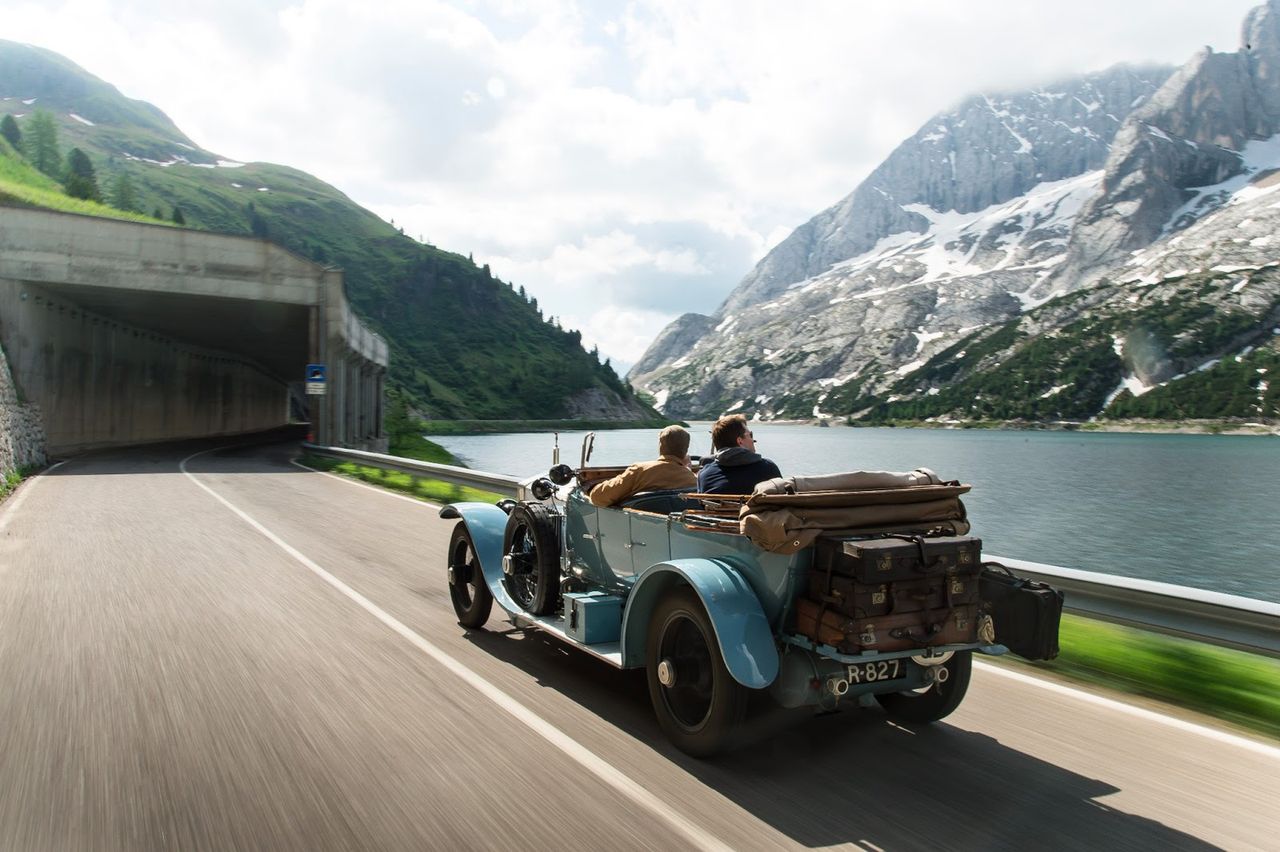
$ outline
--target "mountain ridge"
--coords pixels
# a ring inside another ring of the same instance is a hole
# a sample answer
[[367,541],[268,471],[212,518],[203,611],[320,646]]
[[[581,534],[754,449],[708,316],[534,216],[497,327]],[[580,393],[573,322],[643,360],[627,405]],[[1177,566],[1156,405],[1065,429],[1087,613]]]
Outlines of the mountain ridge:
[[[1270,69],[1280,68],[1280,2],[1272,0],[1246,18],[1244,54],[1199,53],[1178,70],[1123,66],[1021,93],[975,96],[929,120],[849,195],[799,228],[760,263],[706,322],[683,317],[661,334],[628,376],[672,415],[709,418],[730,410],[764,418],[837,417],[866,422],[938,418],[961,420],[993,416],[978,386],[999,387],[1019,404],[999,407],[1002,417],[1041,420],[1101,417],[1115,404],[1122,408],[1156,386],[1134,379],[1141,348],[1177,349],[1179,336],[1211,331],[1223,322],[1241,333],[1211,337],[1220,345],[1274,349],[1269,292],[1268,232],[1280,223],[1266,198],[1280,164],[1280,145],[1269,134],[1280,128],[1280,89]],[[1050,359],[1069,374],[1072,356],[1096,365],[1091,379],[1113,383],[1105,393],[1066,390],[1043,365],[1010,380],[1022,360]],[[1146,305],[1144,299],[1193,299],[1213,310],[1192,315]],[[1093,318],[1047,306],[1086,288],[1097,290],[1078,306]],[[1249,382],[1270,417],[1269,385],[1259,372]],[[1159,318],[1160,337],[1147,341],[1138,330],[1148,316]],[[1195,351],[1204,364],[1236,353]],[[1239,415],[1248,417],[1260,407],[1239,397]],[[1220,277],[1244,275],[1219,295]],[[1177,395],[1177,380],[1156,396]],[[960,179],[952,186],[938,183],[947,173]],[[971,396],[948,392],[964,385]],[[1071,357],[1058,345],[1071,340]]]

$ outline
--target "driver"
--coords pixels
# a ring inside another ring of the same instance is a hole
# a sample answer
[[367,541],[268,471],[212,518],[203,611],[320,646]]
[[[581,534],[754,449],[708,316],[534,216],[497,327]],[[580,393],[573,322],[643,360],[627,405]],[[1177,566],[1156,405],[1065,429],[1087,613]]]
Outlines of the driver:
[[646,491],[687,488],[693,488],[697,483],[697,478],[690,469],[691,460],[688,454],[690,434],[679,425],[671,425],[661,431],[659,437],[659,460],[631,464],[622,474],[599,483],[590,491],[589,498],[592,504],[599,507],[613,506],[638,493]]

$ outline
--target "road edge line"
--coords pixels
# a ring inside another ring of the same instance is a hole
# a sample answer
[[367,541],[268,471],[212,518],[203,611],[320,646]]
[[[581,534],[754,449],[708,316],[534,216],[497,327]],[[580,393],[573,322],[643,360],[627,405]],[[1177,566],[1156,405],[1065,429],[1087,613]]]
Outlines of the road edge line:
[[0,534],[3,534],[11,520],[28,495],[46,475],[64,465],[66,461],[56,463],[34,476],[30,477],[17,488],[13,496],[0,505]]
[[1280,748],[1252,739],[1164,714],[1080,689],[1005,668],[1001,666],[981,661],[974,661],[975,666],[1001,676],[1121,712],[1210,739],[1229,744],[1275,759],[1280,760]]
[[201,455],[226,448],[216,448],[191,454],[179,463],[179,470],[196,485],[225,506],[242,520],[349,599],[548,742],[620,793],[658,817],[701,850],[732,850],[726,844],[678,814],[645,788],[449,654],[431,643],[299,551],[198,479],[186,469],[187,462]]

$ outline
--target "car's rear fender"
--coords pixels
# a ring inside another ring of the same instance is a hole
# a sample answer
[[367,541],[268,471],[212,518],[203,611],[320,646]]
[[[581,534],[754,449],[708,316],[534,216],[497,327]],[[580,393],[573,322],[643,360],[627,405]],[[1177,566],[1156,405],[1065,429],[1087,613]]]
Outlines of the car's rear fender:
[[733,678],[746,687],[760,689],[767,687],[776,679],[779,669],[779,657],[774,637],[756,594],[740,573],[728,563],[714,558],[673,559],[651,566],[638,577],[628,598],[623,621],[621,654],[624,668],[643,667],[650,618],[661,597],[677,586],[688,585],[693,587],[710,617],[725,664]]
[[502,608],[510,612],[517,612],[521,609],[510,597],[502,583],[502,562],[504,537],[508,514],[496,505],[477,502],[461,502],[447,505],[441,508],[439,514],[441,518],[462,520],[468,530],[483,577],[494,598]]

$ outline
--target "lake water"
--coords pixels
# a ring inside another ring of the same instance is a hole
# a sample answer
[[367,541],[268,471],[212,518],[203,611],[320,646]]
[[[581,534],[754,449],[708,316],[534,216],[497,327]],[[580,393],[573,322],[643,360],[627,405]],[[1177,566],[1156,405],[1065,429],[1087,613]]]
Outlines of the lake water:
[[[1176,583],[1280,603],[1280,438],[1261,436],[1166,435],[1063,432],[965,431],[752,424],[760,452],[778,463],[784,475],[863,470],[909,470],[922,466],[974,486],[964,499],[973,528],[988,553],[1067,567]],[[545,472],[551,464],[553,436],[547,433],[432,438],[475,469],[524,476]],[[656,457],[656,429],[597,432],[591,465],[625,464]],[[583,432],[560,434],[561,459],[577,467]],[[710,452],[709,423],[692,423],[693,454]]]

